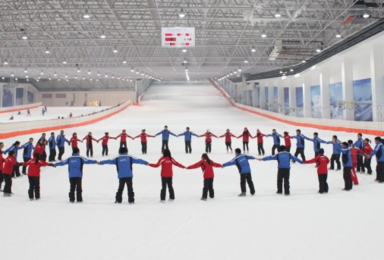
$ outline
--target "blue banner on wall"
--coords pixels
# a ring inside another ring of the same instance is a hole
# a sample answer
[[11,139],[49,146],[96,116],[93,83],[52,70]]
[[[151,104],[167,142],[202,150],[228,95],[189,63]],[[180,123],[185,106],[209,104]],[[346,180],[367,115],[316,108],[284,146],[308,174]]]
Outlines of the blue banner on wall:
[[28,92],[28,97],[27,95],[28,102],[29,104],[34,103],[34,93],[33,93],[29,91]]
[[329,85],[330,95],[330,115],[331,119],[344,119],[344,116],[342,106],[339,105],[339,101],[343,100],[343,93],[342,84],[343,83],[339,82],[338,83],[334,83]]
[[258,102],[257,107],[260,108],[261,101],[260,92],[260,87],[257,87],[256,89],[257,93],[256,91],[257,95],[257,98]]
[[267,110],[269,110],[269,88],[267,87],[265,87],[265,105],[264,109]]
[[273,88],[273,105],[272,109],[274,112],[278,112],[278,107],[279,109],[278,105],[279,101],[278,103],[278,88],[279,87],[275,86]]
[[355,117],[355,121],[373,121],[372,98],[372,94],[371,79],[362,79],[364,80],[359,80],[353,81],[353,85],[354,101],[357,102],[362,102],[356,104],[354,113]]
[[303,87],[296,87],[296,116],[299,117],[303,117]]
[[316,86],[311,86],[311,113],[313,118],[320,118],[322,117],[321,110],[321,96],[320,85],[314,85]]
[[12,89],[6,88],[8,87],[3,87],[3,95],[2,106],[4,107],[8,107],[13,106],[13,94],[11,90]]
[[289,113],[289,89],[288,87],[284,87],[284,109],[285,113],[283,114],[288,115]]
[[24,92],[22,88],[16,88],[16,103],[17,107],[19,105],[23,105],[23,102]]

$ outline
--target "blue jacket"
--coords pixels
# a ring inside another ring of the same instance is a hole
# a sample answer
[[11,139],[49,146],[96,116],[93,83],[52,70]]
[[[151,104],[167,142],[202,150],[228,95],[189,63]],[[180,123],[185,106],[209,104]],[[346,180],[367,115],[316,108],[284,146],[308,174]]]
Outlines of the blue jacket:
[[252,160],[256,158],[255,157],[247,155],[240,154],[235,157],[235,158],[228,162],[223,164],[223,168],[224,167],[235,165],[238,167],[240,175],[241,174],[246,174],[251,173],[251,171],[250,166],[248,160]]
[[124,178],[132,178],[133,176],[132,168],[132,164],[139,164],[148,165],[148,162],[144,160],[132,157],[132,156],[125,154],[121,154],[120,156],[114,159],[107,160],[101,161],[101,165],[110,164],[116,165],[117,169],[118,177],[119,179]]
[[28,142],[21,147],[24,148],[23,154],[23,158],[30,158],[28,159],[32,158],[32,151],[36,149],[35,148],[34,145],[29,142]]
[[158,136],[158,135],[162,134],[162,140],[167,141],[169,140],[169,135],[172,135],[176,137],[176,135],[168,130],[165,129],[161,131],[154,136]]
[[332,144],[333,146],[333,154],[337,155],[341,154],[341,151],[342,147],[339,140],[336,141],[338,142],[335,142],[331,141],[325,143],[327,144]]
[[364,149],[365,144],[363,139],[361,138],[359,138],[354,144],[355,148],[357,148],[361,150],[365,150]]
[[273,137],[274,146],[275,145],[280,145],[280,134],[276,133],[272,134],[268,134],[267,137]]
[[296,148],[305,148],[305,138],[306,138],[305,136],[301,134],[297,134],[297,135],[292,137],[292,138],[297,140],[296,146],[298,147]]
[[68,165],[69,178],[78,177],[82,178],[83,174],[83,165],[86,164],[97,164],[97,161],[95,160],[89,160],[83,157],[78,154],[73,154],[73,156],[67,159],[60,162],[56,163],[56,166],[61,166]]
[[13,145],[3,152],[3,153],[6,154],[7,154],[11,151],[14,151],[15,152],[14,156],[17,162],[18,149],[19,150],[23,148],[22,146],[16,147]]
[[352,158],[350,148],[345,148],[347,149],[342,148],[344,149],[341,149],[342,155],[342,161],[343,167],[352,167],[352,161],[353,163]]
[[296,157],[287,152],[279,152],[278,154],[271,156],[264,157],[262,160],[265,161],[273,160],[277,160],[278,162],[278,168],[281,169],[290,169],[290,160],[296,161],[297,162],[302,163],[302,161]]
[[185,138],[185,141],[190,141],[192,140],[192,136],[194,136],[198,137],[199,136],[194,133],[190,131],[187,131],[183,133],[178,135],[179,136],[183,136],[184,134]]
[[312,139],[311,138],[307,138],[308,140],[313,142],[314,146],[314,151],[317,152],[319,151],[321,147],[321,143],[326,143],[325,141],[317,137],[316,137]]
[[56,148],[57,145],[55,137],[51,136],[48,140],[49,148],[51,150],[57,149]]
[[63,147],[65,146],[65,142],[69,143],[67,144],[70,145],[70,143],[63,135],[59,134],[56,139],[57,146],[59,147]]
[[384,145],[380,142],[378,142],[375,147],[373,152],[370,155],[370,157],[376,156],[377,163],[378,162],[384,162]]

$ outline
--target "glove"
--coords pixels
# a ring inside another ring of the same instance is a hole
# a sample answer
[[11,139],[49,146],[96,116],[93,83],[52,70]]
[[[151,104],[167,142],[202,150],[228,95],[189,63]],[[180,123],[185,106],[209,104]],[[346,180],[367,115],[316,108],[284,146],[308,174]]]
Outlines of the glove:
[[49,166],[54,167],[56,167],[56,165],[52,163],[50,163]]

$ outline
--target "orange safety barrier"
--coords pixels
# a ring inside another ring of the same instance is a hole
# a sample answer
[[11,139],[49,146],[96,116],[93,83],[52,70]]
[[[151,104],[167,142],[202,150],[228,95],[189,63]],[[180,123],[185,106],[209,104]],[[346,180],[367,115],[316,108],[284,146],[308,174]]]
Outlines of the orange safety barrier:
[[20,109],[14,109],[2,111],[0,111],[0,113],[8,113],[17,111],[21,111],[31,109],[37,108],[41,106],[42,105],[36,105],[38,106],[27,107]]
[[116,111],[98,118],[97,118],[87,121],[79,123],[70,124],[53,126],[52,127],[36,128],[27,130],[11,132],[12,133],[0,133],[0,139],[4,139],[22,135],[32,134],[45,132],[55,130],[70,128],[83,126],[95,123],[105,119],[118,113],[119,113],[124,110],[131,105],[129,103],[120,109]]
[[259,112],[253,110],[238,106],[233,100],[228,97],[226,92],[211,79],[209,79],[209,80],[214,87],[217,88],[220,93],[235,107],[241,110],[251,113],[277,121],[289,124],[291,125],[305,127],[321,129],[326,130],[343,132],[356,133],[360,133],[377,136],[381,136],[383,131],[379,130],[362,129],[345,127],[335,126],[330,126],[307,123],[304,123],[287,120]]

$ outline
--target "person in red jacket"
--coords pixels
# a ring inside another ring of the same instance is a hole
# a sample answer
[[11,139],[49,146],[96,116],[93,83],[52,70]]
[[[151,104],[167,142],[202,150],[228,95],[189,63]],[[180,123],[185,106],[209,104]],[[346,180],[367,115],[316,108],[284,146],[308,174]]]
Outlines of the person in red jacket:
[[356,175],[357,157],[358,153],[362,154],[363,156],[367,156],[366,155],[363,151],[358,148],[354,147],[354,144],[352,140],[348,140],[348,145],[352,148],[350,148],[352,160],[352,162],[351,177],[354,184],[357,185],[359,184],[357,174]]
[[211,133],[209,129],[208,129],[205,134],[198,136],[201,137],[206,137],[205,141],[206,145],[205,149],[206,153],[211,153],[212,141],[212,136],[218,138],[217,136]]
[[231,129],[227,129],[225,134],[224,134],[218,137],[221,137],[219,138],[225,137],[225,143],[227,151],[228,154],[230,148],[231,153],[233,153],[232,146],[231,148],[232,138],[230,137],[237,137],[231,133],[230,130]]
[[146,134],[146,130],[144,128],[141,133],[142,134],[140,134],[133,138],[133,140],[140,137],[141,138],[142,154],[147,154],[147,137],[154,137],[156,136]]
[[78,142],[83,142],[77,138],[77,133],[73,133],[72,137],[69,142],[70,142],[70,146],[72,147],[72,153],[74,153],[74,148],[78,148]]
[[[370,155],[373,151],[372,147],[370,145],[370,139],[366,138],[364,141],[364,153],[368,155]],[[367,170],[367,173],[370,175],[372,175],[371,160],[371,158],[366,156],[364,160],[364,166]]]
[[258,152],[259,156],[261,155],[265,155],[265,151],[263,147],[263,137],[267,136],[266,135],[261,133],[259,129],[257,129],[257,133],[256,134],[254,138],[253,136],[253,140],[255,138],[257,138],[258,148]]
[[185,167],[174,159],[172,158],[170,150],[164,148],[163,155],[156,164],[150,163],[148,165],[155,168],[159,167],[161,165],[162,169],[161,170],[161,175],[162,185],[161,194],[160,196],[161,202],[165,201],[166,195],[166,187],[168,186],[170,200],[172,201],[176,198],[175,197],[174,191],[172,183],[173,175],[173,165],[184,169]]
[[330,161],[328,157],[324,155],[324,149],[320,148],[322,149],[319,149],[319,155],[312,159],[307,161],[303,161],[304,164],[316,163],[318,176],[319,182],[319,193],[321,194],[328,193],[329,189],[328,182],[327,184],[328,168],[327,164],[328,165]]
[[3,173],[2,175],[4,161],[5,161],[3,157],[3,152],[2,150],[4,146],[4,143],[2,142],[0,142],[0,191],[2,191],[2,189],[1,189],[4,178],[3,177]]
[[125,129],[121,131],[123,132],[114,139],[121,138],[120,141],[120,148],[124,147],[127,148],[127,137],[132,139],[133,141],[133,138],[127,134]]
[[210,159],[206,153],[203,153],[200,161],[194,164],[187,167],[187,169],[195,169],[200,167],[201,168],[203,172],[204,182],[203,191],[201,200],[206,201],[207,199],[208,192],[209,192],[209,196],[210,198],[214,198],[214,191],[213,187],[214,173],[213,167],[221,168],[223,166],[220,164],[216,163],[211,160]]
[[238,139],[242,137],[243,139],[243,147],[244,153],[249,153],[249,138],[254,138],[249,132],[247,128],[248,127],[245,127],[243,133],[239,136],[236,138]]
[[12,192],[12,175],[14,168],[14,167],[18,167],[22,165],[22,164],[17,162],[14,156],[15,154],[15,152],[14,151],[10,151],[8,154],[8,156],[5,160],[2,172],[5,184],[3,192],[4,192],[4,197],[10,197]]
[[108,143],[109,139],[113,139],[117,140],[116,139],[115,137],[110,137],[108,132],[106,132],[104,137],[100,138],[98,141],[98,142],[102,140],[102,156],[108,156],[108,151],[109,151],[108,147]]
[[30,200],[36,199],[36,200],[40,199],[40,168],[43,166],[50,166],[54,167],[54,164],[50,163],[48,163],[40,159],[40,154],[35,152],[34,154],[34,158],[33,158],[28,161],[23,163],[23,166],[29,166],[28,170],[29,188],[28,193]]
[[33,153],[36,153],[40,155],[40,159],[43,155],[45,150],[45,146],[44,141],[43,139],[40,139],[36,145],[35,148],[35,152]]
[[98,143],[99,141],[92,137],[92,133],[90,132],[89,131],[88,135],[83,138],[82,141],[85,140],[86,140],[86,154],[88,158],[90,155],[91,159],[93,156],[93,141],[96,141]]
[[291,141],[292,137],[290,136],[288,132],[284,132],[284,133],[283,137],[282,135],[278,135],[283,138],[284,138],[286,150],[288,152],[290,152],[291,148]]

